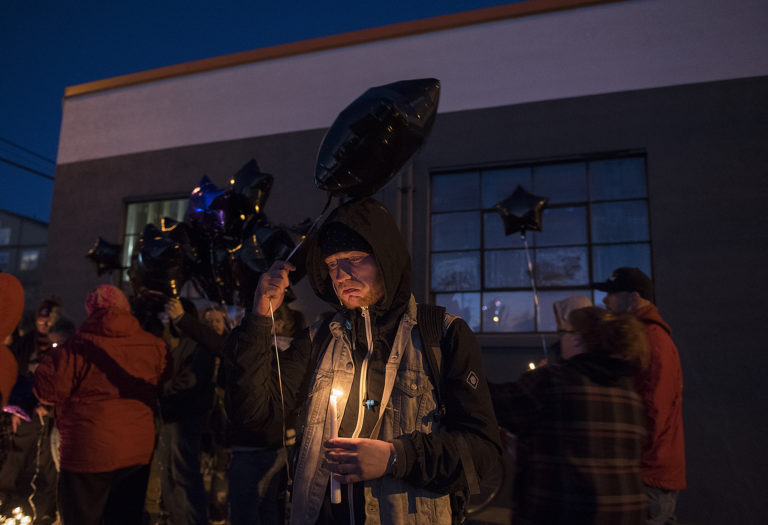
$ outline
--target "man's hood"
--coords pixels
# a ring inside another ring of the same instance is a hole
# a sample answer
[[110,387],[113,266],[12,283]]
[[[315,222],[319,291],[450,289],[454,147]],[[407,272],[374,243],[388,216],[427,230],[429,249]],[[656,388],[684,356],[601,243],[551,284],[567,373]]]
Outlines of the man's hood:
[[16,277],[7,273],[0,273],[0,343],[9,335],[12,333],[21,319],[24,306],[24,293],[22,285]]
[[355,231],[365,239],[371,247],[385,286],[385,295],[375,308],[387,311],[406,306],[409,300],[411,291],[411,263],[409,254],[401,234],[392,216],[383,204],[371,198],[361,198],[345,203],[334,210],[324,222],[317,234],[308,239],[306,266],[311,285],[316,295],[337,309],[342,308],[333,287],[323,255],[317,241],[323,229],[332,223],[340,223]]
[[671,335],[671,328],[661,317],[656,306],[652,303],[649,303],[640,308],[635,314],[637,318],[646,324],[657,324],[669,334]]

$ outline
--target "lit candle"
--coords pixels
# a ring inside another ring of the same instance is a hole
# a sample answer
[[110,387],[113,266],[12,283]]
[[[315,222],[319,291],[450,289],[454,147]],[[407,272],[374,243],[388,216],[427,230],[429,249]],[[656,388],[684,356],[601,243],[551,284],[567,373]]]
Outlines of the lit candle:
[[[334,389],[330,397],[330,433],[331,439],[338,438],[338,412],[337,397],[342,396],[342,391]],[[330,491],[331,502],[335,504],[341,503],[341,490],[340,483],[334,478],[333,473],[331,473],[330,484],[331,482]]]
[[534,370],[536,367],[534,363],[533,362],[529,362],[529,366],[528,364],[530,370]]

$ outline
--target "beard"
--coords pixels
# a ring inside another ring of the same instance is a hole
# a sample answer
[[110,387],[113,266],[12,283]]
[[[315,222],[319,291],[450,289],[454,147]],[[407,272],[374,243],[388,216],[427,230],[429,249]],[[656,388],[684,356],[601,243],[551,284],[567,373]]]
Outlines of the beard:
[[361,297],[355,297],[353,304],[342,298],[341,291],[335,287],[334,288],[337,296],[344,307],[350,310],[357,308],[368,307],[374,305],[384,297],[384,289],[383,284],[378,284],[367,289],[369,290]]

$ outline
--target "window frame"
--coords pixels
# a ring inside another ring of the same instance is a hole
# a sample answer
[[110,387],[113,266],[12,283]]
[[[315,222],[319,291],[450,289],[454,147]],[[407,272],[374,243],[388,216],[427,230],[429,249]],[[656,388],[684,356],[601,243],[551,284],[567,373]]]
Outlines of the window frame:
[[[494,209],[483,207],[483,174],[490,171],[528,169],[528,190],[535,184],[535,168],[561,164],[584,163],[584,191],[583,200],[563,201],[548,205],[546,209],[584,208],[585,241],[577,244],[547,244],[540,247],[530,231],[527,236],[532,263],[536,269],[538,250],[544,248],[578,248],[586,250],[586,269],[588,283],[580,285],[536,285],[540,304],[542,292],[563,292],[571,290],[576,294],[586,293],[598,306],[604,294],[592,288],[595,283],[604,281],[597,273],[599,256],[596,252],[600,247],[634,245],[647,247],[647,266],[649,275],[653,276],[653,248],[650,200],[650,193],[648,185],[648,158],[646,150],[627,150],[619,152],[605,152],[577,156],[515,161],[431,169],[428,173],[429,180],[427,200],[427,292],[431,301],[436,303],[436,297],[441,294],[466,293],[475,293],[479,295],[480,311],[479,328],[475,331],[485,344],[508,344],[510,337],[524,345],[540,345],[542,336],[550,338],[556,333],[548,329],[539,331],[540,322],[546,317],[534,309],[533,331],[506,332],[484,331],[486,294],[490,292],[533,292],[526,268],[524,272],[527,280],[524,286],[487,286],[487,254],[501,250],[518,250],[524,254],[523,244],[515,248],[501,247],[488,248],[486,244],[486,217]],[[641,240],[593,240],[593,206],[608,203],[633,202],[642,202],[647,233]],[[635,196],[615,198],[592,198],[590,165],[595,162],[639,158],[642,162],[642,196]],[[436,215],[472,211],[480,214],[479,247],[464,249],[433,249],[433,219]],[[433,282],[433,255],[446,253],[479,253],[479,288],[466,289],[438,290]],[[442,209],[433,211],[435,177],[472,172],[477,174],[479,208]],[[533,193],[539,195],[534,188]]]

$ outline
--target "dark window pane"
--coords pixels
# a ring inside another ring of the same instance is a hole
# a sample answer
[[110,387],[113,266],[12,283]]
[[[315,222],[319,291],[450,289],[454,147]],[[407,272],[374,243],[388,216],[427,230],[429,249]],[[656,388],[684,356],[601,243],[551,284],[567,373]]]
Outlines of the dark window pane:
[[475,209],[479,208],[480,200],[480,186],[479,182],[480,176],[478,172],[463,173],[434,176],[432,180],[432,211],[451,211],[458,210]]
[[643,157],[629,158],[589,162],[590,190],[592,200],[604,200],[646,197],[645,162]]
[[553,332],[557,330],[553,307],[554,303],[572,296],[583,296],[591,300],[592,294],[591,289],[584,289],[582,290],[552,291],[542,291],[538,293],[539,297],[540,315],[538,326],[538,331]]
[[480,290],[480,251],[467,252],[435,253],[432,257],[431,277],[432,281],[432,290],[439,291],[472,290]]
[[570,202],[583,202],[587,201],[586,166],[584,162],[577,163],[559,164],[533,167],[533,188],[536,195],[549,198],[550,204],[554,204]]
[[491,208],[511,195],[519,184],[530,192],[531,188],[531,169],[527,167],[521,168],[483,171],[482,176],[482,202],[483,208]]
[[530,279],[528,272],[527,261],[524,250],[505,250],[501,251],[495,250],[485,252],[485,287],[490,288],[496,288],[509,287],[513,288],[530,286]]
[[470,249],[476,249],[480,247],[480,212],[455,213],[433,214],[432,219],[432,250],[436,251]]
[[[486,249],[509,248],[522,248],[523,244],[519,233],[514,233],[509,236],[505,235],[505,228],[501,216],[495,212],[484,213],[484,246]],[[529,244],[532,242],[529,239]]]
[[648,240],[649,236],[647,202],[643,201],[628,201],[592,204],[591,209],[592,243],[622,242],[643,241]]
[[435,294],[435,301],[437,305],[444,306],[449,313],[460,316],[469,326],[474,331],[479,331],[481,327],[480,315],[481,311],[480,302],[480,292],[462,293],[440,294]]
[[597,246],[593,247],[593,271],[592,282],[604,282],[610,277],[614,269],[621,267],[636,267],[641,269],[647,275],[652,278],[650,267],[651,267],[650,246],[646,243],[640,244]]
[[577,207],[557,208],[545,209],[542,216],[542,232],[536,232],[535,237],[535,246],[569,245],[578,244],[587,244],[587,231],[586,206],[579,206]]
[[589,283],[588,258],[588,249],[585,247],[552,248],[536,249],[536,286],[572,286],[585,285]]
[[483,294],[482,332],[534,332],[534,297],[532,291],[525,292],[487,292]]

